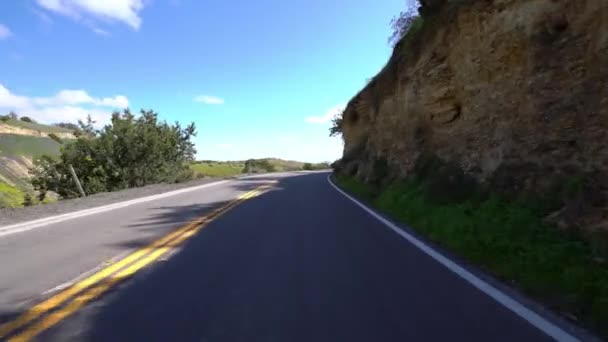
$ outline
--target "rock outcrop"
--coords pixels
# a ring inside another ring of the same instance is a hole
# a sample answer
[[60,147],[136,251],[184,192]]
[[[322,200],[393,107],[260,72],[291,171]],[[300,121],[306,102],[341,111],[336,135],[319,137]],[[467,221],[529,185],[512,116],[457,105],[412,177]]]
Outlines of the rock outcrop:
[[504,192],[545,194],[569,182],[576,191],[571,199],[563,198],[561,217],[574,210],[569,223],[602,228],[608,217],[605,198],[608,190],[608,0],[469,0],[453,2],[425,22],[416,36],[400,41],[387,65],[349,104],[344,113],[342,128],[345,146],[341,169],[364,180],[374,179],[379,159],[389,169],[383,177],[400,178],[409,175],[421,155],[430,154],[457,165],[466,173]]

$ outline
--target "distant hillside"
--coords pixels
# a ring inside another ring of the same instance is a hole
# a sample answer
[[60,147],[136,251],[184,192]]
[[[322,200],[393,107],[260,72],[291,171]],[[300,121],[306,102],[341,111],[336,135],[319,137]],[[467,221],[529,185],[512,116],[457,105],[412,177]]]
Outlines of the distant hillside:
[[27,179],[29,175],[29,169],[32,165],[34,159],[42,155],[59,155],[61,145],[56,141],[48,137],[53,134],[62,139],[74,139],[75,137],[69,129],[13,119],[0,121],[0,207],[12,207],[21,205],[24,194],[33,191]]
[[239,161],[213,161],[209,160],[197,161],[190,166],[199,175],[213,177],[227,177],[241,174],[250,173],[281,172],[306,170],[323,169],[329,168],[328,163],[308,163],[296,161],[286,160],[275,158],[264,158],[260,159],[254,159]]
[[26,130],[30,130],[35,132],[46,133],[65,134],[72,135],[72,131],[68,129],[60,127],[32,122],[28,122],[15,119],[9,119],[5,121],[0,121],[0,129],[2,129],[2,126],[7,126],[19,128]]

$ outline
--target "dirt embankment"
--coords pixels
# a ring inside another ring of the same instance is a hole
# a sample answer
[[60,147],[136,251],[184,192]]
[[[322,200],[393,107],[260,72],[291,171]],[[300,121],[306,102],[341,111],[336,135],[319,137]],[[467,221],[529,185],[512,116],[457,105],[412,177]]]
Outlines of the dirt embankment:
[[451,5],[426,22],[416,36],[398,44],[388,64],[349,104],[344,114],[343,132],[345,143],[342,171],[372,182],[379,175],[391,179],[409,176],[421,156],[432,155],[457,166],[467,174],[499,191],[516,195],[527,193],[538,195],[559,194],[560,208],[553,216],[560,224],[608,231],[608,2],[595,0],[496,0],[492,1],[470,0]]
[[[38,130],[31,129],[13,126],[0,123],[0,134],[7,134],[22,135],[40,137],[49,137],[50,133]],[[58,137],[62,139],[75,139],[75,137],[72,133],[62,132],[57,132],[52,134],[54,134]]]

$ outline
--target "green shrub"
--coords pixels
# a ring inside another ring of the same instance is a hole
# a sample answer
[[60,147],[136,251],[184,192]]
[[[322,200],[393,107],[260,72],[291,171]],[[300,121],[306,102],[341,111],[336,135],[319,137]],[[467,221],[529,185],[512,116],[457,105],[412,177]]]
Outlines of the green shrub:
[[29,123],[37,123],[34,120],[27,116],[22,116],[20,119],[21,121]]
[[190,139],[196,135],[194,123],[183,129],[179,124],[172,125],[158,121],[157,114],[152,111],[142,111],[138,118],[126,109],[123,113],[113,113],[111,123],[100,130],[95,130],[90,119],[85,123],[81,123],[82,136],[63,147],[59,158],[44,156],[38,159],[32,169],[32,183],[35,189],[41,192],[54,191],[64,198],[77,197],[79,193],[70,175],[69,167],[71,164],[82,183],[85,193],[90,194],[163,182],[173,182],[184,179],[188,174],[188,163],[192,161],[196,151]]
[[0,181],[0,208],[11,208],[18,207],[22,205],[24,196],[22,191],[16,187],[7,184]]
[[51,133],[47,136],[51,139],[55,141],[60,144],[64,144],[63,143],[62,139],[58,137],[55,133]]

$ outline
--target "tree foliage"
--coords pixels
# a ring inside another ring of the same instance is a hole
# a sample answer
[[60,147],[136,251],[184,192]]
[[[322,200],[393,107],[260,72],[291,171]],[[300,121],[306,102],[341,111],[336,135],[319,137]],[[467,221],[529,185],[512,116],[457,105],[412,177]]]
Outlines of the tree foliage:
[[61,122],[53,124],[53,126],[68,129],[73,131],[78,130],[80,129],[79,125],[73,123],[65,122]]
[[266,159],[248,159],[245,163],[242,173],[254,173],[275,172],[276,168],[270,161]]
[[44,156],[37,160],[31,171],[33,187],[42,193],[53,191],[65,198],[78,197],[78,191],[69,174],[69,165],[73,166],[87,194],[110,191],[162,182],[173,182],[188,178],[191,173],[188,167],[188,162],[192,161],[196,152],[192,139],[196,134],[194,122],[184,128],[178,123],[172,125],[159,121],[156,113],[152,111],[141,111],[139,116],[135,116],[128,109],[121,113],[117,112],[112,115],[111,123],[100,130],[96,130],[90,116],[86,122],[80,122],[80,131],[84,133],[75,141],[64,146],[58,159],[48,156]]
[[419,1],[408,1],[405,10],[401,11],[400,14],[393,18],[390,23],[392,29],[392,33],[388,40],[389,44],[393,46],[397,44],[401,40],[414,24],[418,15],[419,6],[418,8]]
[[31,118],[27,116],[22,116],[20,119],[21,121],[31,123],[36,123],[36,121]]
[[342,134],[342,130],[344,113],[343,112],[336,116],[332,119],[332,124],[329,130],[330,130],[330,137],[338,136],[338,135]]
[[48,137],[53,140],[60,144],[63,144],[63,142],[61,138],[55,134],[54,133],[50,133],[49,135],[48,133]]

